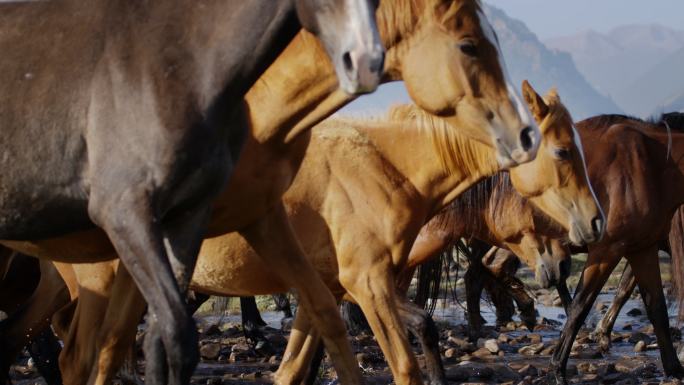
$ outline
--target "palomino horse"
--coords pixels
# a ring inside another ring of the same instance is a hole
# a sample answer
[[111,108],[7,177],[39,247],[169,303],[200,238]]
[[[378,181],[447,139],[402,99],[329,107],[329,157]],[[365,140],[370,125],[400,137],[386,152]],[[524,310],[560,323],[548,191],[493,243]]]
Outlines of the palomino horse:
[[[346,293],[362,306],[398,384],[421,382],[416,360],[410,348],[401,318],[406,300],[396,292],[395,273],[405,266],[410,248],[423,223],[476,181],[499,170],[495,152],[476,141],[465,138],[443,121],[429,116],[413,108],[398,109],[391,121],[328,121],[315,128],[300,170],[284,198],[290,218],[305,250],[326,282],[339,299]],[[543,139],[537,160],[511,170],[513,185],[528,193],[531,199],[575,234],[578,243],[595,241],[600,235],[601,212],[596,204],[589,186],[571,122],[556,95],[552,94],[542,123]],[[224,295],[249,295],[282,292],[288,285],[271,266],[265,264],[241,235],[234,233],[205,240],[191,288],[199,292]],[[311,352],[308,348],[315,347],[317,332],[308,322],[306,312],[299,310],[278,376],[297,382],[304,378]],[[102,330],[100,335],[126,347],[130,344],[120,341],[121,331],[133,329],[139,318],[126,320],[120,317],[104,323],[113,330]],[[526,83],[525,92],[538,105],[541,100]],[[557,156],[558,148],[569,153],[562,157]],[[563,204],[546,206],[549,199]],[[114,343],[105,342],[100,345],[111,347]],[[133,322],[125,327],[121,322]]]
[[584,267],[582,285],[575,295],[569,316],[561,335],[560,344],[551,361],[551,368],[555,381],[565,383],[565,369],[573,341],[605,282],[621,258],[626,258],[633,271],[650,320],[654,327],[665,374],[680,377],[684,372],[673,347],[669,330],[667,310],[662,288],[657,251],[658,242],[666,237],[673,213],[684,201],[684,170],[680,160],[684,153],[684,135],[682,128],[662,121],[655,124],[619,115],[596,116],[576,124],[585,146],[590,177],[600,202],[607,211],[606,233],[600,243],[589,246],[587,262]]
[[[213,201],[227,181],[240,150],[246,127],[239,118],[243,96],[303,25],[320,36],[338,68],[342,84],[348,91],[372,91],[379,82],[383,52],[373,18],[374,9],[368,1],[302,0],[199,3],[195,1],[165,2],[89,1],[68,0],[53,2],[13,2],[0,4],[0,50],[5,53],[0,64],[1,99],[0,104],[0,144],[2,177],[0,187],[0,240],[33,241],[64,236],[98,227],[105,233],[144,294],[153,315],[148,340],[155,359],[148,361],[148,380],[152,383],[186,383],[198,360],[195,324],[185,310],[182,292],[191,276]],[[70,254],[59,256],[69,261],[92,261],[113,256],[105,253],[89,256]]]
[[[321,326],[330,354],[344,356],[347,367],[356,366],[352,356],[335,348],[345,338],[332,311],[332,297],[327,301],[325,288],[306,262],[285,216],[280,197],[290,184],[299,166],[307,142],[293,142],[297,135],[350,100],[350,96],[337,92],[332,68],[323,64],[321,47],[307,35],[302,33],[288,48],[247,95],[245,108],[252,128],[242,155],[227,189],[219,198],[214,208],[209,230],[211,236],[238,229],[251,244],[298,292],[303,307],[313,307],[312,322]],[[390,47],[385,65],[385,80],[404,80],[416,103],[429,110],[439,113],[466,133],[497,148],[498,162],[503,166],[530,160],[538,148],[538,131],[505,78],[497,43],[491,27],[483,16],[478,2],[473,0],[431,0],[413,2],[403,1],[382,2],[377,13],[384,42]],[[34,255],[40,255],[88,256],[112,255],[113,251],[104,238],[92,233],[86,236],[49,242],[10,245]],[[86,376],[79,372],[73,378],[80,379]],[[87,269],[82,275],[90,275],[89,267],[76,267]],[[338,374],[349,372],[338,367]],[[69,350],[65,348],[63,357],[68,357]],[[97,367],[89,364],[85,370]],[[64,364],[73,370],[75,365]]]
[[[416,267],[435,258],[453,245],[461,238],[475,239],[510,250],[526,264],[535,270],[535,276],[543,287],[557,286],[565,303],[569,304],[571,300],[565,281],[570,271],[570,253],[557,238],[565,235],[559,226],[537,210],[514,190],[506,173],[500,173],[477,184],[454,200],[448,207],[433,218],[422,228],[412,248],[407,268],[402,274],[402,288],[406,291]],[[465,276],[469,324],[472,338],[478,338],[482,325],[479,308],[480,297],[486,276],[491,275],[514,282],[502,269],[507,262],[497,257],[495,250],[485,256],[485,252],[491,248],[487,246],[482,253],[466,253],[470,265]],[[530,301],[519,302],[522,320],[531,328],[536,322],[533,305]]]

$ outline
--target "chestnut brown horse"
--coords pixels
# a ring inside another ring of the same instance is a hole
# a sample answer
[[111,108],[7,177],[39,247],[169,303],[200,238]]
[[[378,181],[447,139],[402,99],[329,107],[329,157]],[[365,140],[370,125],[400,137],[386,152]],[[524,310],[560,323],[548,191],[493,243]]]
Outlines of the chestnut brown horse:
[[[280,198],[298,169],[306,142],[292,143],[298,134],[352,99],[336,90],[336,83],[331,66],[326,66],[322,48],[303,32],[288,48],[247,95],[247,113],[252,129],[228,187],[215,204],[209,234],[215,235],[238,229],[262,257],[267,259],[299,293],[301,305],[312,308],[313,322],[320,325],[331,354],[344,362],[347,369],[338,367],[338,374],[344,376],[355,363],[347,348],[337,351],[345,336],[332,309],[334,303],[306,261],[286,219]],[[422,107],[439,113],[466,133],[497,147],[498,161],[505,166],[531,159],[538,147],[538,132],[506,80],[497,43],[491,27],[483,16],[478,2],[473,0],[427,0],[419,2],[405,1],[383,2],[378,10],[378,19],[383,38],[390,48],[387,55],[385,81],[404,79],[412,97]],[[104,235],[89,233],[77,237],[41,242],[9,244],[33,255],[91,258],[115,255]],[[76,372],[74,378],[78,380],[87,376],[81,370],[90,371],[95,365],[79,367],[66,358],[64,367]],[[68,358],[70,350],[65,348],[63,356]]]
[[584,268],[581,288],[576,292],[567,321],[561,335],[560,344],[551,361],[551,378],[559,383],[565,383],[565,369],[573,341],[605,282],[621,258],[626,258],[633,272],[650,320],[654,327],[664,370],[667,375],[681,377],[684,372],[673,347],[669,330],[667,310],[662,288],[657,250],[658,242],[667,237],[671,219],[675,211],[684,201],[684,169],[681,160],[684,155],[684,132],[680,125],[678,129],[667,116],[656,124],[620,115],[597,116],[576,124],[585,146],[590,178],[600,201],[607,214],[606,234],[600,242],[588,247],[588,258]]
[[[352,91],[373,91],[382,73],[382,51],[370,1],[298,0],[237,2],[184,0],[175,2],[88,1],[67,0],[52,2],[0,2],[0,49],[4,54],[0,66],[0,152],[4,153],[0,161],[0,240],[35,241],[96,229],[109,240],[138,283],[152,313],[148,345],[154,358],[147,363],[149,383],[187,384],[198,360],[195,324],[185,310],[182,294],[192,273],[213,202],[226,183],[239,154],[247,127],[239,118],[245,93],[303,26],[320,36],[337,66],[343,87]],[[95,261],[111,257],[112,252],[83,259],[83,255],[66,255],[67,260]]]

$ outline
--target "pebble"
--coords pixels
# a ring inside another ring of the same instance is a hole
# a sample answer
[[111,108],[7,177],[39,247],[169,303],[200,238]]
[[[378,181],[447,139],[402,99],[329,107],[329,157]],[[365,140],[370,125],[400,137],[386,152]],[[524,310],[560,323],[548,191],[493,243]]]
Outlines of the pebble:
[[536,367],[532,365],[528,364],[527,364],[518,370],[518,373],[525,377],[528,376],[535,377],[538,375],[538,371]]
[[634,346],[633,350],[636,352],[642,352],[646,350],[646,343],[643,341],[638,341]]
[[490,339],[485,341],[484,346],[488,351],[494,354],[498,353],[500,350],[499,346],[496,340],[492,339]]
[[633,308],[626,313],[628,316],[635,317],[643,315],[643,311],[641,309],[637,308]]
[[649,345],[652,341],[652,337],[642,332],[638,331],[632,333],[629,339],[629,342],[635,344],[640,341],[644,342],[645,345]]
[[520,348],[518,351],[519,354],[526,355],[528,356],[537,354],[544,348],[544,344],[542,343],[536,343],[538,344],[533,344]]

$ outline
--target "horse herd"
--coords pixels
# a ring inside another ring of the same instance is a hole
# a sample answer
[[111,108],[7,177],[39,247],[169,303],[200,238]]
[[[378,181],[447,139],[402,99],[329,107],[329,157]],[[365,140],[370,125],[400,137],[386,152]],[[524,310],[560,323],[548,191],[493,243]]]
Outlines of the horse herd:
[[[125,0],[61,1],[0,3],[0,131],[0,309],[9,316],[0,323],[0,381],[4,383],[17,353],[33,338],[60,336],[64,344],[58,362],[65,384],[110,383],[134,341],[138,323],[147,310],[145,382],[153,384],[188,384],[198,360],[196,327],[187,308],[185,293],[240,296],[297,291],[299,307],[284,356],[274,380],[279,383],[301,383],[307,376],[316,348],[323,343],[342,384],[363,382],[336,304],[343,299],[358,303],[367,318],[397,384],[423,383],[420,367],[409,342],[407,328],[421,338],[430,384],[447,383],[428,314],[405,296],[416,267],[434,259],[461,238],[469,236],[510,251],[534,268],[542,284],[557,286],[569,316],[551,363],[551,379],[562,384],[572,342],[607,278],[622,257],[627,259],[634,275],[625,277],[625,289],[638,285],[656,334],[666,374],[681,377],[684,373],[672,345],[657,258],[658,243],[667,238],[671,219],[684,198],[684,118],[673,113],[651,123],[623,116],[600,116],[575,123],[555,89],[542,97],[525,81],[520,94],[509,81],[498,41],[477,0],[288,0],[137,2]],[[385,117],[369,119],[326,118],[361,93],[372,92],[380,82],[403,81],[415,105],[393,107]],[[486,278],[509,274],[495,249],[474,261],[466,281],[477,299]],[[566,286],[571,248],[589,251],[582,282],[572,299]],[[673,252],[681,241],[681,222],[672,228]],[[497,280],[494,285],[514,282],[512,278]],[[674,275],[684,274],[682,261]]]

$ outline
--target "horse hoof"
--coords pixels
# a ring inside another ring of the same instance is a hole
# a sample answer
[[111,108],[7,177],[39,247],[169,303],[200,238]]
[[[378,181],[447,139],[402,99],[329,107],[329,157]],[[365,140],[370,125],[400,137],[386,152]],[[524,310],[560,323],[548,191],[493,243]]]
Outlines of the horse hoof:
[[568,385],[568,383],[564,375],[560,374],[560,373],[553,370],[552,371],[551,369],[547,375],[547,383],[551,385]]

